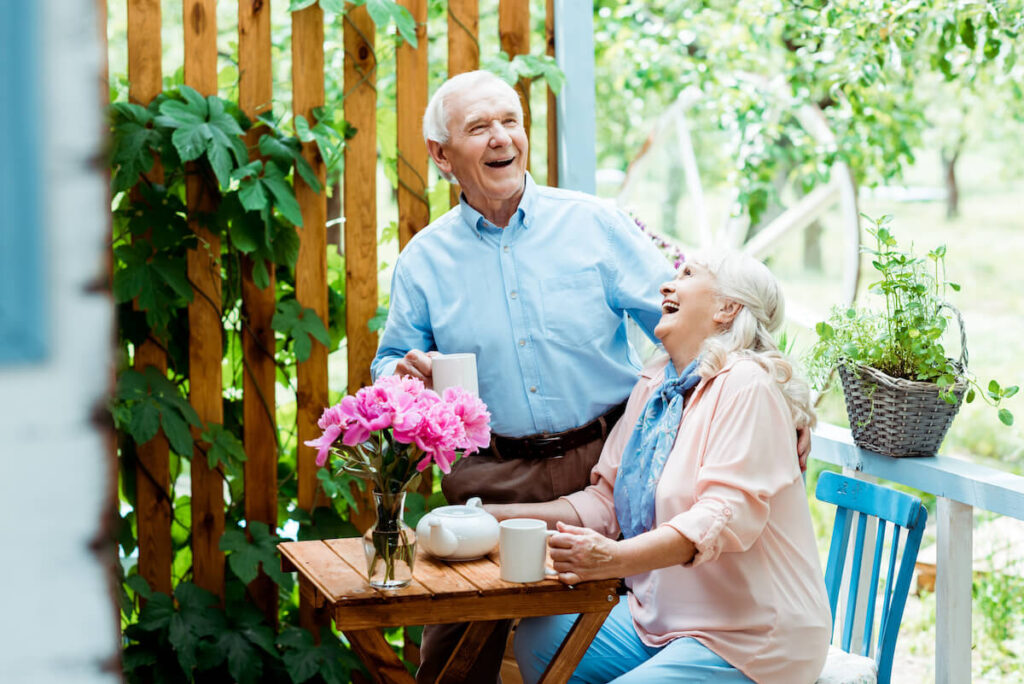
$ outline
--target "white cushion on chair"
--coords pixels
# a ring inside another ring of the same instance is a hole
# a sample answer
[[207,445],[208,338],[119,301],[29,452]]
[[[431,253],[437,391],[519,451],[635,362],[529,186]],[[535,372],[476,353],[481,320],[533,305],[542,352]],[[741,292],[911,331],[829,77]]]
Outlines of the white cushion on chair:
[[846,652],[834,645],[830,645],[825,665],[821,674],[816,684],[874,684],[877,680],[877,665],[874,659]]

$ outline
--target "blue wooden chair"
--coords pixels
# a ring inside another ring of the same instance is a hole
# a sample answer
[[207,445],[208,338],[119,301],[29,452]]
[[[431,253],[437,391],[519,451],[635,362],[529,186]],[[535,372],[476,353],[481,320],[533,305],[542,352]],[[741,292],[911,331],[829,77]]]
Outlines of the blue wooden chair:
[[[816,498],[837,506],[825,577],[825,581],[833,618],[833,642],[837,639],[835,625],[837,616],[842,618],[840,650],[833,645],[820,682],[871,681],[863,676],[863,666],[873,663],[877,671],[877,683],[886,684],[890,681],[895,645],[927,516],[926,510],[918,498],[883,486],[851,478],[832,472],[822,472],[817,483]],[[864,585],[868,592],[859,642],[854,640],[857,609],[865,597],[858,600],[865,552],[871,561],[870,584]],[[846,590],[844,616],[836,615],[854,516],[857,520],[856,535]],[[869,516],[877,519],[874,549],[864,549]],[[883,564],[883,553],[887,536],[889,540],[888,560]],[[851,652],[851,644],[858,644],[858,653]],[[893,531],[886,535],[890,523]]]

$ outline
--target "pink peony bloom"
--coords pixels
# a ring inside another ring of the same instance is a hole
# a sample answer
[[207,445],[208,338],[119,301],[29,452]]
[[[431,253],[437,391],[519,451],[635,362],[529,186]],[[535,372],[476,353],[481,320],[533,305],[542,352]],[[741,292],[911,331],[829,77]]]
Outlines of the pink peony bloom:
[[317,448],[318,452],[316,460],[317,467],[323,467],[327,461],[330,448],[334,442],[342,432],[342,426],[335,424],[327,426],[324,430],[323,434],[317,439],[305,441],[305,445]]
[[437,402],[427,407],[423,414],[423,418],[415,437],[415,443],[423,452],[430,454],[444,473],[450,472],[450,466],[455,457],[455,450],[461,448],[466,439],[464,426],[462,422],[449,405],[443,402]]
[[485,405],[479,398],[459,387],[452,387],[445,390],[444,401],[452,406],[453,413],[463,422],[466,439],[460,446],[465,449],[465,455],[473,454],[480,448],[488,447],[490,443],[491,433],[489,426],[490,415]]

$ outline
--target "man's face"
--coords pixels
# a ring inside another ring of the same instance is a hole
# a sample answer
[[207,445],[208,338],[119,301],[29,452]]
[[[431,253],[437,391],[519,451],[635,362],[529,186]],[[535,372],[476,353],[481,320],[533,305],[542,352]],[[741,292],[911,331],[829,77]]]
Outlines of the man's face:
[[511,200],[518,202],[524,183],[529,143],[523,125],[517,95],[509,89],[494,83],[487,83],[482,86],[450,95],[444,103],[448,119],[449,142],[443,144],[429,143],[430,150],[440,170],[455,176],[468,202],[487,217],[489,209]]

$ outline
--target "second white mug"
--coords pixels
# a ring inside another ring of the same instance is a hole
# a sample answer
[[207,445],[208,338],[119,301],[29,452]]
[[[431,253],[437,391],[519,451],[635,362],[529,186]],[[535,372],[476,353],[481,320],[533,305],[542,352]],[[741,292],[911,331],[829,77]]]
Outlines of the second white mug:
[[529,518],[511,518],[501,522],[499,526],[499,541],[500,575],[503,580],[511,582],[536,582],[542,580],[548,574],[556,574],[547,570],[545,564],[547,553],[547,538],[557,532],[548,529],[545,521]]
[[450,387],[458,386],[478,397],[478,391],[476,357],[473,353],[440,354],[432,357],[433,390],[439,394],[443,394],[444,390]]

